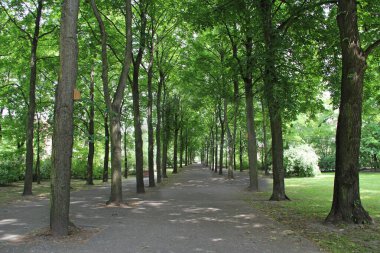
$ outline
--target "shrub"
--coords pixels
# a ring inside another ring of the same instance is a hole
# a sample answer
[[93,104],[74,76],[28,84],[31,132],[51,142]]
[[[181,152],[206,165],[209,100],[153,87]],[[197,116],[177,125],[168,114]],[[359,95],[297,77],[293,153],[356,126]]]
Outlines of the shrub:
[[321,157],[318,164],[321,171],[324,172],[330,172],[335,171],[335,155],[326,155],[328,156]]
[[284,152],[284,162],[286,170],[286,176],[291,177],[312,177],[321,173],[318,166],[318,161],[319,157],[311,146],[307,145],[301,145],[299,146],[291,147]]
[[23,169],[24,167],[23,160],[15,157],[7,157],[7,159],[2,160],[0,163],[0,185],[3,185],[11,183],[19,180],[23,178],[24,174]]

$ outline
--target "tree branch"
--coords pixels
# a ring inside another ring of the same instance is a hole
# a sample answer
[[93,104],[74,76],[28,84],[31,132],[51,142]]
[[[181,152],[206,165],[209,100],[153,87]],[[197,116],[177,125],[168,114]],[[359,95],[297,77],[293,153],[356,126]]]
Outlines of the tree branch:
[[380,45],[380,39],[377,40],[373,43],[367,47],[368,48],[364,51],[364,55],[366,59],[370,53],[377,47]]

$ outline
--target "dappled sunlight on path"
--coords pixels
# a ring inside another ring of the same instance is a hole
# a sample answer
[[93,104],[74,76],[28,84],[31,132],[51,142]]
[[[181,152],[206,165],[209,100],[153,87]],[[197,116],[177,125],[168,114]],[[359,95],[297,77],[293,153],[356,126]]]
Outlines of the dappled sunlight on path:
[[234,180],[227,180],[224,176],[220,176],[199,164],[195,164],[182,169],[179,174],[173,175],[161,186],[154,188],[148,188],[146,194],[135,194],[135,185],[134,180],[128,180],[123,182],[123,191],[125,202],[120,206],[105,206],[109,192],[109,187],[98,187],[88,191],[83,191],[72,194],[71,201],[71,220],[78,226],[82,228],[97,228],[98,232],[79,244],[75,240],[62,243],[48,241],[23,242],[22,237],[37,229],[48,226],[48,200],[40,200],[35,203],[26,203],[11,205],[1,212],[0,221],[0,252],[166,252],[224,252],[228,253],[239,252],[319,252],[318,248],[302,237],[291,233],[285,233],[289,229],[269,219],[264,215],[253,209],[249,202],[250,194],[246,189],[248,184],[248,174],[237,172]]

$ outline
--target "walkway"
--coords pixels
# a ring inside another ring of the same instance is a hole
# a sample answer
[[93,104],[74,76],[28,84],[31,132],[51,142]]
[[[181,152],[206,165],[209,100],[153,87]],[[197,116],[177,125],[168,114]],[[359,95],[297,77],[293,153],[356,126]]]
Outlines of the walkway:
[[251,195],[245,189],[248,184],[246,173],[236,173],[236,180],[227,180],[223,177],[214,174],[210,170],[199,165],[192,165],[182,170],[179,174],[171,176],[168,183],[159,187],[148,189],[146,194],[140,195],[134,194],[134,180],[127,180],[124,184],[124,196],[128,205],[121,207],[108,207],[104,205],[109,195],[109,187],[97,187],[93,190],[77,192],[72,194],[71,219],[78,226],[86,228],[89,232],[76,238],[66,239],[55,241],[51,239],[23,239],[24,235],[43,227],[47,227],[49,223],[49,215],[48,200],[44,199],[32,202],[25,201],[13,204],[0,210],[0,252],[36,252],[40,253],[47,252],[136,253],[165,253],[216,252],[220,253],[249,252],[319,252],[319,248],[304,238],[289,231],[286,227],[268,218],[263,214],[255,210],[249,200]]

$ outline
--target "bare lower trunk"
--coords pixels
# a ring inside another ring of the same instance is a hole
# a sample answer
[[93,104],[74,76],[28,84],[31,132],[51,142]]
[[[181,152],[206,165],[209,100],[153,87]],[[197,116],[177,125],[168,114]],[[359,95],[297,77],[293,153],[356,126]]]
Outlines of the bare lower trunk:
[[252,80],[248,80],[248,83],[246,83],[246,119],[247,123],[248,145],[248,150],[249,168],[249,172],[250,182],[249,189],[253,191],[258,191],[258,182],[257,159],[257,154],[256,135],[254,123],[253,93],[252,92]]
[[161,119],[162,121],[161,112],[161,97],[162,87],[165,79],[164,75],[162,71],[160,71],[160,79],[158,84],[157,95],[156,107],[157,113],[156,134],[156,161],[157,179],[157,183],[161,183],[162,178],[161,167]]
[[108,175],[109,157],[109,144],[110,140],[108,122],[108,116],[105,116],[104,119],[104,128],[105,134],[104,151],[103,170],[103,182],[108,182]]
[[41,182],[40,164],[41,150],[40,144],[41,140],[41,136],[40,131],[41,131],[40,126],[40,119],[38,116],[37,127],[37,141],[36,145],[37,145],[36,163],[35,167],[36,177],[37,184],[40,184]]
[[215,157],[214,172],[217,173],[218,171],[218,126],[216,122],[218,121],[216,119],[215,124]]
[[78,64],[77,23],[79,7],[79,0],[65,0],[62,5],[61,13],[60,48],[60,71],[58,85],[56,91],[55,101],[52,155],[51,188],[50,221],[50,228],[53,236],[64,236],[68,235],[69,223],[70,192],[71,159],[72,157],[73,135],[73,93],[77,78]]
[[241,173],[243,170],[243,152],[242,137],[242,131],[240,130],[239,148],[239,169]]
[[87,172],[86,183],[89,185],[93,185],[93,164],[95,148],[95,142],[94,144],[95,139],[94,134],[95,133],[94,128],[94,118],[95,114],[94,99],[94,70],[93,68],[91,72],[90,91],[90,111],[89,116],[88,135],[88,143],[89,147],[87,163]]

